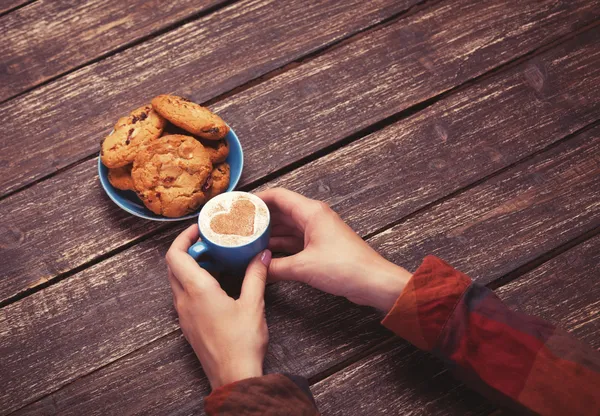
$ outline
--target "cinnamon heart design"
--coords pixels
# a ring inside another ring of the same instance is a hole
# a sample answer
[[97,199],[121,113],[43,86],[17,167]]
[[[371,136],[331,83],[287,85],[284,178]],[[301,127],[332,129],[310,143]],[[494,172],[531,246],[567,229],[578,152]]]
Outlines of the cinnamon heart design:
[[215,215],[211,220],[210,226],[215,233],[225,235],[229,235],[250,236],[254,234],[254,221],[256,208],[253,202],[247,199],[240,198],[234,201],[229,212]]

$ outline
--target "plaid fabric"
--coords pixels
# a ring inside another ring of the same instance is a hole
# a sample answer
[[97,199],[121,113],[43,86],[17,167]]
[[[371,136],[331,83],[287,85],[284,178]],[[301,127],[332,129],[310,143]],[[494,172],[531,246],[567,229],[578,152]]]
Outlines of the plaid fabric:
[[436,257],[428,256],[424,260],[382,324],[411,343],[440,357],[459,379],[500,405],[524,413],[536,413],[544,415],[600,415],[600,354],[548,322],[510,310],[490,289],[474,283],[466,276]]
[[246,415],[285,416],[292,415],[313,416],[319,414],[305,379],[299,377],[280,374],[269,374],[261,377],[246,379],[217,388],[206,398],[204,404],[207,415]]

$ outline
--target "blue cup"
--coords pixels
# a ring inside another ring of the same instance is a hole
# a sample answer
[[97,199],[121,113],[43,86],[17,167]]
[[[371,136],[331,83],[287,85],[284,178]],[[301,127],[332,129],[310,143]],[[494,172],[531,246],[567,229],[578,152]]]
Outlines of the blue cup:
[[[270,235],[270,213],[265,203],[257,197],[245,192],[235,191],[219,195],[210,200],[202,209],[198,217],[198,224],[200,232],[201,240],[191,246],[188,250],[188,254],[197,261],[203,256],[208,257],[209,260],[200,262],[200,266],[212,272],[220,272],[224,271],[236,273],[243,273],[252,259],[258,254],[268,247]],[[254,202],[256,209],[260,209],[264,208],[267,216],[266,227],[260,234],[246,238],[242,237],[243,243],[238,245],[228,245],[216,243],[214,236],[210,236],[202,224],[206,219],[210,212],[214,215],[227,214],[227,211],[217,211],[215,214],[215,208],[221,201],[241,196],[249,199]]]

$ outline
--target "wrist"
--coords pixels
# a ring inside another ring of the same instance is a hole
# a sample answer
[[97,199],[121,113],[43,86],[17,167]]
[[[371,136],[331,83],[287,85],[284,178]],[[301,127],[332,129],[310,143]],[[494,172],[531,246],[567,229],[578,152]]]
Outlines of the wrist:
[[412,274],[405,269],[390,262],[382,258],[382,260],[372,272],[372,282],[370,306],[374,307],[387,313],[391,310],[397,299],[412,276]]
[[249,365],[245,366],[241,365],[233,368],[224,368],[219,371],[219,373],[212,377],[209,381],[213,390],[219,387],[245,379],[263,376],[263,372],[262,365]]

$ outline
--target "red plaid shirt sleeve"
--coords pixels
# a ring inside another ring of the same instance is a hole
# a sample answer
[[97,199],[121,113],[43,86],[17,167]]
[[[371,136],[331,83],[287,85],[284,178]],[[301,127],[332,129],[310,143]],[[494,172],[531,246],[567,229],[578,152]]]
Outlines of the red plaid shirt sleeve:
[[224,416],[235,415],[260,416],[287,416],[291,415],[306,416],[319,416],[312,394],[311,395],[306,379],[296,376],[280,374],[270,374],[261,377],[251,378],[228,384],[215,389],[204,401],[206,415],[212,416],[217,415]]
[[578,341],[562,330],[543,320],[510,310],[492,291],[483,286],[472,283],[469,277],[451,267],[437,257],[427,256],[381,324],[421,349],[431,352],[441,358],[460,380],[500,405],[520,412],[547,415],[600,415],[600,353]]

